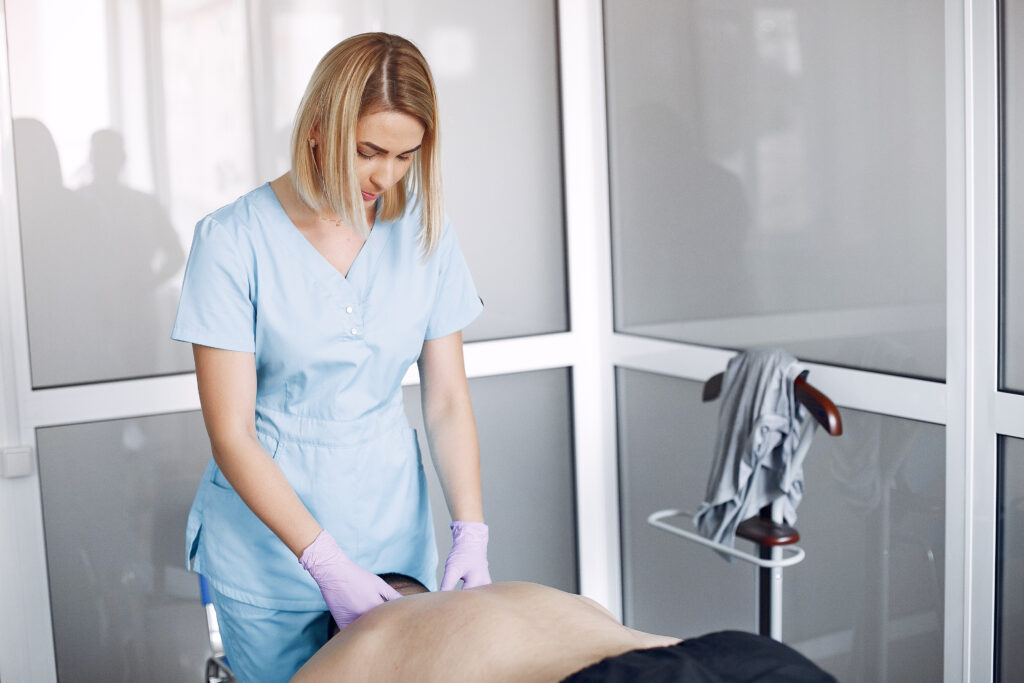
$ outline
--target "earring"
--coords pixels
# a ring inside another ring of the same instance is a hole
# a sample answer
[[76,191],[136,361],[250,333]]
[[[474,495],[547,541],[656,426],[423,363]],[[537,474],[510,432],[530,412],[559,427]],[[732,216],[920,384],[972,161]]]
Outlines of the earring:
[[316,143],[315,139],[311,138],[308,141],[311,148],[315,148],[316,144]]

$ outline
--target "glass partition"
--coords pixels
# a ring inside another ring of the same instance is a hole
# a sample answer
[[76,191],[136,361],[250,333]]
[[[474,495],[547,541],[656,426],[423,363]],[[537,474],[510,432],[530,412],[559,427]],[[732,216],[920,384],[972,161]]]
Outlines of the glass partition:
[[1024,654],[1019,646],[1024,640],[1024,439],[1001,437],[1001,452],[999,474],[998,536],[997,540],[996,647],[996,669],[999,674],[995,680],[1007,682],[1024,680]]
[[[750,565],[736,562],[730,564],[706,548],[648,525],[646,519],[654,511],[675,508],[694,512],[703,500],[714,441],[718,403],[702,403],[700,383],[650,373],[619,368],[616,375],[619,451],[620,513],[624,624],[643,631],[685,638],[723,629],[736,629],[756,632],[756,580]],[[683,526],[687,521],[673,518],[672,523]]]
[[[57,669],[61,681],[101,681],[139,679],[172,682],[199,680],[209,649],[205,612],[199,600],[198,576],[185,569],[185,524],[189,508],[211,452],[201,413],[193,412],[43,428],[38,431],[39,472]],[[493,580],[530,580],[573,592],[578,590],[575,501],[569,370],[561,369],[475,379],[470,383],[480,435],[485,511],[491,534],[489,558]],[[450,546],[449,515],[430,459],[420,414],[418,388],[408,387],[405,394],[412,425],[419,428],[442,564]]]
[[[222,22],[199,33],[219,31],[201,55],[178,61],[172,43],[157,40],[162,23],[139,2],[109,3],[98,0],[68,3],[51,0],[12,0],[5,2],[18,202],[33,387],[42,387],[145,376],[190,369],[191,349],[167,342],[196,206],[210,206],[251,181],[245,154],[249,140],[244,118],[227,128],[217,113],[228,102],[247,104],[243,81],[225,64],[241,49],[239,23]],[[194,184],[198,197],[176,183],[184,177]],[[172,54],[161,54],[159,45],[166,45]],[[217,97],[206,97],[216,87]]]
[[802,359],[938,379],[945,377],[945,168],[944,7],[935,1],[795,2],[689,0],[656,4],[644,12],[625,0],[604,2],[614,283],[615,327],[620,332],[729,348],[782,345]]
[[823,666],[841,681],[937,681],[943,679],[945,524],[945,429],[937,425],[841,408],[844,434],[833,439],[818,431],[804,465],[805,491],[797,525],[807,557],[803,563],[785,571],[784,604],[784,636],[787,642]]
[[199,680],[210,649],[205,611],[200,601],[198,575],[185,570],[185,522],[194,494],[211,452],[200,412],[184,413],[43,428],[37,431],[39,472],[57,673],[61,681],[147,680],[174,683]]
[[[490,533],[488,556],[493,581],[532,581],[575,593],[578,589],[575,493],[572,434],[571,374],[566,368],[471,379],[470,388],[479,433],[484,510]],[[451,544],[450,517],[433,466],[423,428],[418,387],[405,388],[405,402],[411,425],[417,429],[428,480],[440,559],[438,580]]]
[[182,0],[105,2],[101,0],[8,0],[6,4],[15,158],[33,386],[39,388],[191,371],[192,358],[189,346],[170,342],[181,277],[196,220],[288,169],[287,141],[298,100],[318,59],[330,47],[351,34],[380,29],[402,33],[419,44],[432,65],[439,90],[447,208],[487,309],[465,337],[474,340],[565,331],[567,323],[556,17],[555,5],[540,0],[494,5],[396,0],[376,3],[269,0],[247,3]]
[[259,3],[258,63],[274,64],[265,82],[256,82],[262,129],[270,142],[267,175],[286,167],[285,144],[297,100],[313,67],[323,52],[345,35],[378,29],[398,33],[417,43],[431,65],[440,97],[446,208],[456,230],[486,310],[464,335],[468,342],[568,330],[563,212],[556,8],[549,0],[529,0],[511,3],[467,3],[456,0],[385,0],[375,3],[293,0]]
[[1001,298],[1001,388],[1019,392],[1024,392],[1024,307],[1024,279],[1021,275],[1024,265],[1024,195],[1020,190],[1024,177],[1024,135],[1021,130],[1024,119],[1024,90],[1021,80],[1024,75],[1024,3],[1019,0],[1004,0],[1000,5],[1002,12],[1001,49],[1001,83],[1002,111],[1001,140],[1002,170],[1000,203],[1002,208]]
[[[944,598],[945,485],[945,436],[941,426],[840,408],[845,433],[835,438],[817,430],[803,467],[804,492],[796,523],[806,557],[800,564],[783,570],[783,640],[842,681],[942,681]],[[756,575],[752,565],[726,561],[712,551],[647,525],[646,517],[664,507],[695,511],[703,500],[715,443],[718,403],[702,403],[700,383],[622,368],[617,372],[624,602],[628,626],[685,637],[725,628],[756,631]],[[751,552],[753,546],[740,539],[736,546]]]

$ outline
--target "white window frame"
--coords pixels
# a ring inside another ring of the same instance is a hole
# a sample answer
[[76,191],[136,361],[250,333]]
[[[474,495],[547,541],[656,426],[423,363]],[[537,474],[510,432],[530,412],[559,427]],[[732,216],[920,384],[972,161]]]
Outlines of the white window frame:
[[[994,643],[996,450],[998,435],[1024,438],[1024,396],[997,391],[998,325],[998,135],[996,0],[946,0],[947,237],[947,381],[943,383],[810,363],[814,382],[843,407],[946,426],[945,681],[992,680]],[[570,332],[467,344],[466,369],[470,378],[568,366],[572,370],[580,590],[622,615],[614,368],[631,368],[700,381],[723,369],[730,351],[614,333],[613,320],[602,3],[598,0],[560,0],[558,10]],[[44,390],[31,389],[12,144],[10,91],[5,10],[0,3],[0,306],[0,446],[33,445],[38,427],[169,413],[199,409],[194,373]],[[0,678],[6,680],[56,681],[38,475],[0,480]],[[404,383],[418,381],[413,369]]]

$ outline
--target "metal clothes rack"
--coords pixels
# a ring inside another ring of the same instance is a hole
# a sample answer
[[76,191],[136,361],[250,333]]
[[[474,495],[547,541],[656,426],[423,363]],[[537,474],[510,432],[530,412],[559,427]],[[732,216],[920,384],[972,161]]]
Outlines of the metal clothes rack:
[[[673,517],[692,518],[694,514],[676,509],[666,509],[652,513],[647,520],[652,526],[754,565],[758,567],[758,632],[781,642],[782,636],[782,568],[795,565],[804,559],[805,551],[795,544],[800,540],[799,531],[783,522],[781,506],[764,506],[757,516],[743,521],[737,526],[736,535],[757,544],[757,556],[710,540],[693,531],[665,521]],[[812,416],[830,436],[842,435],[842,422],[837,408],[830,399],[806,381],[804,372],[794,380],[794,398],[807,408]],[[719,372],[704,384],[702,397],[704,401],[712,401],[720,396],[724,374]]]

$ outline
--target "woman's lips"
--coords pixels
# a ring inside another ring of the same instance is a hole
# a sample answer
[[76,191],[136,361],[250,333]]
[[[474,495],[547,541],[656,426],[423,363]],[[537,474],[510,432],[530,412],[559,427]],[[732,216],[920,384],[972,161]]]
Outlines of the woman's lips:
[[376,194],[372,194],[362,191],[362,196],[365,201],[373,201],[377,199],[378,195]]

